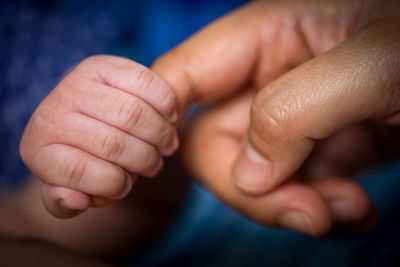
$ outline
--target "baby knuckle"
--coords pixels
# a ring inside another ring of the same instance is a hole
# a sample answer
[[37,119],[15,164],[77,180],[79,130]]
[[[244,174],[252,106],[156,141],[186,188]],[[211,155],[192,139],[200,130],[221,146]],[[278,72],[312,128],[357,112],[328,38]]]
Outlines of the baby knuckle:
[[85,69],[90,68],[95,65],[98,64],[99,58],[99,56],[95,55],[96,56],[91,56],[86,58],[82,61],[81,62],[75,69]]
[[167,146],[170,142],[172,138],[172,135],[169,124],[165,123],[163,123],[159,131],[158,135],[160,139],[160,145],[163,146]]
[[156,165],[158,161],[159,157],[159,155],[155,148],[151,147],[147,148],[149,149],[145,149],[142,155],[139,160],[138,165],[142,167],[141,168],[140,172],[146,172],[153,169]]
[[82,65],[86,65],[90,66],[95,65],[99,63],[99,61],[103,61],[110,57],[106,55],[94,55],[86,58],[79,64]]
[[[102,67],[105,68],[109,68],[110,62],[112,62],[112,57],[107,55],[94,55],[86,58],[77,65],[71,72],[71,74],[76,74],[78,73],[85,77],[92,76],[97,76],[101,73]],[[102,76],[98,77],[96,78],[102,78],[100,77]]]
[[139,126],[141,126],[140,125],[144,118],[143,117],[145,113],[144,110],[144,106],[139,103],[138,101],[134,102],[130,101],[126,101],[125,103],[121,105],[118,111],[118,119],[126,129],[131,130]]
[[172,114],[176,107],[177,106],[176,99],[174,92],[168,87],[165,87],[169,89],[166,89],[164,94],[161,94],[161,98],[162,100],[161,105],[166,114]]
[[154,81],[154,75],[155,75],[150,69],[143,67],[145,68],[140,68],[139,70],[135,70],[138,72],[136,78],[136,82],[139,88],[140,88],[143,90],[147,90],[151,88]]
[[63,93],[63,98],[65,102],[70,103],[74,103],[74,100],[78,97],[83,98],[81,97],[85,97],[87,91],[93,91],[95,87],[95,85],[88,79],[87,79],[78,72],[74,72],[76,73],[71,74],[63,80],[63,82],[58,85],[57,89],[62,91]]
[[[126,142],[121,137],[117,136],[112,136],[106,135],[100,139],[99,143],[100,154],[107,160],[113,161],[117,161],[124,153],[126,149]],[[97,144],[94,145],[97,146]]]
[[84,160],[71,160],[64,165],[64,170],[61,171],[65,176],[69,178],[68,183],[65,185],[72,188],[80,187],[79,186],[83,181],[87,170],[87,166],[88,164],[87,159],[82,159]]
[[143,68],[139,70],[138,69],[138,73],[136,77],[136,82],[141,90],[150,90],[154,92],[154,96],[157,100],[157,105],[162,113],[168,115],[172,113],[176,107],[176,98],[174,93],[167,83],[160,77],[151,70],[147,68]]

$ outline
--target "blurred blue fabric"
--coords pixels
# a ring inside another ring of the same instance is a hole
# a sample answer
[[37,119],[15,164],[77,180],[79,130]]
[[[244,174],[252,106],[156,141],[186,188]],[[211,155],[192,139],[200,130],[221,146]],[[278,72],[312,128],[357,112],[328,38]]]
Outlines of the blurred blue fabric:
[[0,191],[14,187],[23,182],[24,178],[28,173],[18,156],[18,144],[25,125],[35,108],[57,83],[66,71],[86,57],[100,53],[108,53],[126,56],[145,65],[149,65],[155,58],[171,48],[198,29],[218,16],[241,4],[244,1],[219,1],[215,3],[211,1],[120,1],[2,1],[0,5],[0,127],[0,146],[2,150],[0,157]]
[[[245,0],[197,1],[174,0],[170,1],[87,1],[75,1],[1,1],[0,6],[0,143],[2,150],[0,157],[0,191],[7,191],[23,183],[28,171],[23,165],[18,154],[18,143],[28,119],[36,107],[57,83],[65,72],[86,57],[97,53],[107,53],[125,56],[148,66],[157,57],[215,18],[242,4]],[[399,264],[400,232],[397,227],[400,223],[399,207],[400,199],[400,163],[395,161],[381,169],[360,175],[361,180],[382,212],[382,221],[379,227],[373,231],[351,239],[317,239],[287,231],[268,228],[254,224],[223,205],[202,187],[195,184],[183,211],[168,231],[158,240],[132,257],[130,263],[140,266],[386,266]]]
[[381,169],[362,174],[359,178],[381,211],[381,221],[377,228],[372,231],[354,237],[338,238],[314,238],[287,230],[279,230],[258,225],[225,206],[206,190],[198,185],[194,184],[188,201],[180,216],[168,232],[155,243],[145,249],[138,258],[134,258],[132,262],[138,266],[285,266],[325,267],[368,266],[400,266],[400,232],[398,227],[400,220],[399,207],[400,199],[399,193],[400,185],[400,162],[391,162]]

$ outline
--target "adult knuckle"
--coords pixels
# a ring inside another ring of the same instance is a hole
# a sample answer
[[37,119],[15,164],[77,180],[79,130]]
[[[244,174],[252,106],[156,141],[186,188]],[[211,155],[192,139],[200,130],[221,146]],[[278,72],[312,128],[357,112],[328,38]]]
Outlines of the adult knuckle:
[[262,138],[267,138],[271,141],[283,140],[287,139],[289,135],[290,127],[292,119],[290,110],[291,110],[290,106],[283,101],[276,99],[270,99],[266,100],[260,99],[256,99],[253,105],[251,110],[252,126],[256,133]]

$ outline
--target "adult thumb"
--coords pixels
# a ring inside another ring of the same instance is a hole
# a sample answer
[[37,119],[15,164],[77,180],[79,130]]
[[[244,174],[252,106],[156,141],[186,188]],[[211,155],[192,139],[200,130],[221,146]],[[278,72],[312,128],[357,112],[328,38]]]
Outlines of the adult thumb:
[[393,123],[399,123],[400,98],[398,66],[400,59],[400,34],[392,27],[388,27],[383,24],[368,28],[356,36],[352,37],[326,53],[301,65],[277,79],[259,92],[254,99],[251,111],[251,124],[243,147],[237,158],[233,168],[234,183],[241,189],[250,193],[259,194],[267,192],[290,177],[302,164],[312,150],[315,140],[321,140],[349,125],[368,119],[386,118]]

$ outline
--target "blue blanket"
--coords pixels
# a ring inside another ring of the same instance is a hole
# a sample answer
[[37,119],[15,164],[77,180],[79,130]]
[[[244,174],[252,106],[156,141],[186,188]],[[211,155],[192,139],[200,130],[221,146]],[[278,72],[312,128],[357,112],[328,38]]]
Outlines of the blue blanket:
[[[28,171],[23,165],[18,154],[18,143],[25,125],[34,109],[56,84],[66,71],[87,56],[100,53],[108,53],[125,56],[148,65],[157,57],[177,44],[210,21],[244,3],[240,0],[206,1],[178,1],[96,1],[1,1],[0,7],[0,116],[0,190],[9,190],[23,183]],[[130,263],[142,266],[385,266],[398,264],[400,245],[399,216],[400,190],[400,170],[398,162],[392,162],[382,169],[361,175],[365,186],[382,212],[382,224],[372,232],[356,237],[342,240],[326,239],[316,239],[288,231],[272,229],[254,224],[223,205],[206,190],[195,184],[184,209],[172,227],[156,242],[137,255],[133,255]]]

